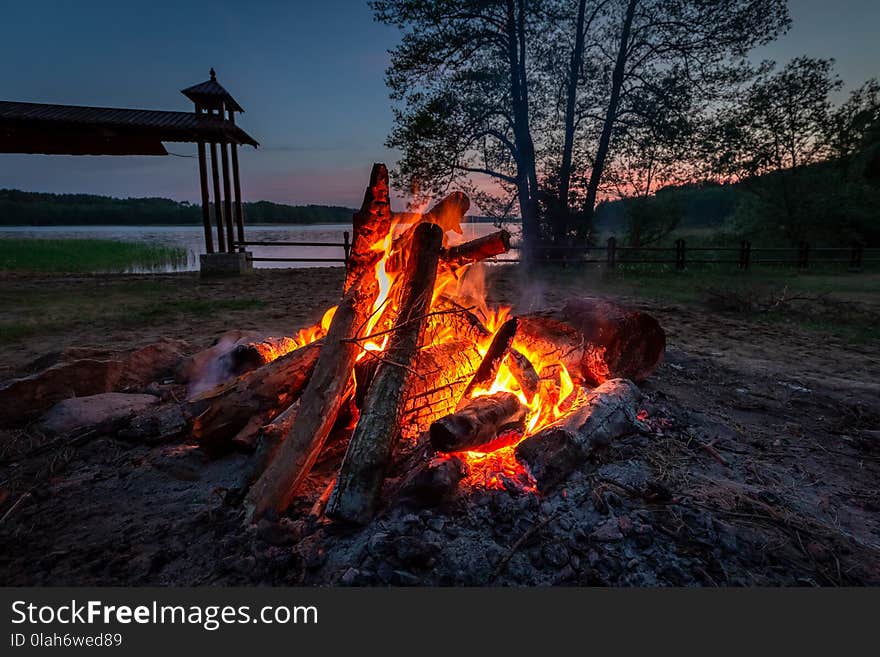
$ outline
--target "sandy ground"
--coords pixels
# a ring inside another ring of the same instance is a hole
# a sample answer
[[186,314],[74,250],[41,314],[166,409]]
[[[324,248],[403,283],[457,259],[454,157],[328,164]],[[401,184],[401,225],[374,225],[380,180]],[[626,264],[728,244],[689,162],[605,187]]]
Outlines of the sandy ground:
[[[43,459],[38,467],[7,459],[0,475],[0,584],[74,584],[337,583],[705,585],[801,585],[880,584],[880,344],[851,344],[797,327],[759,323],[693,306],[625,299],[657,316],[667,333],[667,361],[644,386],[656,432],[618,446],[570,488],[615,493],[611,506],[594,495],[574,505],[574,495],[552,495],[542,500],[493,492],[490,501],[459,500],[449,508],[415,513],[394,507],[380,523],[354,536],[338,537],[323,528],[296,526],[296,539],[243,531],[235,511],[223,507],[222,494],[247,461],[241,454],[210,462],[190,444],[147,448],[106,437]],[[132,302],[127,278],[6,277],[0,283],[2,296],[91,298],[94,307],[63,328],[8,341],[0,348],[1,378],[24,372],[32,359],[66,346],[134,347],[165,337],[181,338],[200,349],[231,328],[281,334],[316,320],[336,298],[342,270],[320,269],[264,272],[245,279],[205,283],[192,276],[154,276],[152,297],[161,319],[141,325],[118,319]],[[493,277],[489,299],[512,303],[520,310],[557,305],[566,298],[590,292],[581,283],[525,284],[509,270]],[[395,541],[415,535],[433,556],[412,558],[382,547],[390,532]],[[162,304],[199,302],[206,312],[162,314]],[[239,299],[241,305],[218,309],[210,303]],[[662,503],[645,490],[666,490]],[[22,440],[21,434],[5,434],[5,441]]]

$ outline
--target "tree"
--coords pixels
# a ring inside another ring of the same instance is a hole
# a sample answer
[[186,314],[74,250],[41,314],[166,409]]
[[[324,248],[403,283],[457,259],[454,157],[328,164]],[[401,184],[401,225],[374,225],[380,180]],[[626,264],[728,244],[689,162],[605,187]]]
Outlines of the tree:
[[[871,132],[880,115],[880,87],[872,80],[852,92],[847,100],[835,108],[831,96],[843,86],[833,67],[833,60],[798,57],[780,69],[770,66],[743,91],[740,101],[722,109],[708,132],[707,155],[716,174],[741,182],[751,196],[736,213],[741,231],[771,239],[777,236],[788,242],[817,239],[830,243],[860,239],[876,232],[877,194],[866,185],[862,172]],[[853,176],[853,162],[860,164]]]
[[396,25],[404,32],[401,43],[394,49],[386,80],[395,102],[395,125],[387,144],[403,151],[397,172],[413,191],[438,193],[455,181],[467,180],[472,173],[491,177],[502,190],[515,192],[523,222],[523,238],[527,249],[537,242],[537,205],[538,183],[529,99],[535,75],[531,75],[528,49],[542,20],[543,3],[537,0],[376,0],[370,4],[378,21]]
[[513,207],[503,194],[513,193],[522,216],[524,244],[531,251],[541,236],[557,240],[589,239],[593,214],[607,169],[617,163],[617,149],[629,137],[642,140],[653,132],[666,131],[671,123],[697,121],[703,107],[748,70],[743,61],[750,47],[769,41],[788,26],[785,0],[417,0],[376,0],[371,4],[378,20],[398,26],[403,33],[401,44],[393,50],[387,79],[395,103],[395,126],[387,144],[403,152],[398,170],[406,181],[434,190],[479,173],[495,180],[498,196],[482,190],[483,197],[495,196],[498,209]]

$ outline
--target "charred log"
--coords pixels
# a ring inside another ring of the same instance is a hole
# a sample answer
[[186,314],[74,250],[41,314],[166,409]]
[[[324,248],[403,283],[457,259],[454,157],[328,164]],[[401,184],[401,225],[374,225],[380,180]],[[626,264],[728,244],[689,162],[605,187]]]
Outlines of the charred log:
[[440,257],[446,265],[454,269],[509,252],[511,235],[504,229],[485,236],[445,249]]
[[575,381],[596,385],[612,378],[630,378],[640,383],[661,364],[665,348],[665,335],[657,320],[645,313],[629,309],[611,301],[596,299],[570,301],[561,311],[549,311],[520,317],[519,329],[513,344],[518,350],[536,356],[540,362],[559,363],[564,365]]
[[501,364],[509,350],[517,331],[517,318],[512,318],[504,323],[498,330],[488,348],[485,356],[462,394],[457,406],[459,409],[470,402],[470,398],[473,391],[480,387],[491,385],[495,379]]
[[504,360],[505,364],[522,391],[528,403],[531,403],[535,395],[538,391],[540,378],[531,361],[523,354],[515,348],[510,347]]
[[631,381],[624,379],[610,379],[586,395],[584,402],[562,419],[520,442],[515,449],[516,458],[526,466],[535,479],[540,490],[546,491],[561,483],[588,458],[592,450],[608,446],[614,440],[637,429],[637,405],[641,397],[640,391]]
[[277,455],[251,489],[246,499],[246,506],[251,519],[262,516],[271,509],[280,512],[285,509],[315,462],[353,385],[352,373],[360,348],[355,339],[366,323],[379,291],[374,269],[382,256],[372,247],[390,231],[390,211],[388,195],[388,174],[384,165],[376,164],[373,169],[361,211],[355,214],[355,234],[346,282],[346,292],[332,319],[313,375],[303,393],[299,413]]
[[417,225],[414,233],[410,260],[406,273],[401,307],[387,347],[383,352],[373,380],[365,399],[364,407],[348,448],[335,488],[327,507],[327,515],[335,519],[360,524],[368,522],[373,516],[392,450],[393,441],[398,436],[405,403],[405,383],[412,375],[412,362],[423,337],[426,318],[431,303],[443,233],[435,223]]
[[515,394],[508,392],[499,392],[494,394],[475,397],[455,413],[442,418],[433,423],[430,428],[431,443],[439,452],[452,452],[481,449],[495,441],[504,433],[523,429],[526,415],[526,409]]
[[229,451],[233,445],[233,439],[242,434],[238,439],[239,444],[249,445],[250,441],[243,434],[255,434],[259,427],[271,420],[294,402],[304,390],[314,370],[323,347],[320,340],[296,350],[228,383],[222,384],[197,396],[186,403],[187,413],[193,418],[192,434],[209,456],[217,456]]

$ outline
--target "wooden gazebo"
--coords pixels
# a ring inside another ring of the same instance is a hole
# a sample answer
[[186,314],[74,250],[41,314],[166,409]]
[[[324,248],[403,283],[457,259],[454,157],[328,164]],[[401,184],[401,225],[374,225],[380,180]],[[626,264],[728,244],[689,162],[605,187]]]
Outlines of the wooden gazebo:
[[[245,241],[238,156],[238,145],[258,146],[258,142],[235,124],[235,113],[244,110],[217,80],[212,68],[209,80],[181,90],[195,105],[195,112],[111,108],[0,101],[0,153],[11,153],[90,155],[168,155],[163,142],[196,142],[198,150],[202,211],[207,258],[202,258],[203,272],[212,260],[224,260],[218,263],[220,269],[239,269],[247,266],[243,246],[236,245]],[[207,150],[210,146],[216,250],[212,227],[211,204],[208,181]],[[234,258],[210,258],[215,253],[236,253]]]

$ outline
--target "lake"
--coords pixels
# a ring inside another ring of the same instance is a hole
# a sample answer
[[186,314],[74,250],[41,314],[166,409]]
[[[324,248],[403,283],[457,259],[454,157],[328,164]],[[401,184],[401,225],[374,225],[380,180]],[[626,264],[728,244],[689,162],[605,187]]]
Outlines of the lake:
[[[199,269],[198,255],[204,252],[204,235],[202,226],[67,226],[11,227],[0,227],[0,238],[93,239],[105,239],[134,242],[144,242],[186,248],[188,256],[186,264],[174,267],[170,266],[167,271],[194,271]],[[352,232],[350,224],[280,225],[255,224],[245,226],[245,236],[247,241],[303,241],[342,244],[344,231]],[[264,247],[256,246],[247,248],[257,257],[343,258],[342,247]],[[466,223],[462,225],[464,235],[460,238],[452,233],[451,238],[453,242],[470,240],[490,233],[498,229],[494,225],[487,223]],[[260,268],[293,268],[335,266],[343,266],[342,262],[257,262],[253,266]]]

